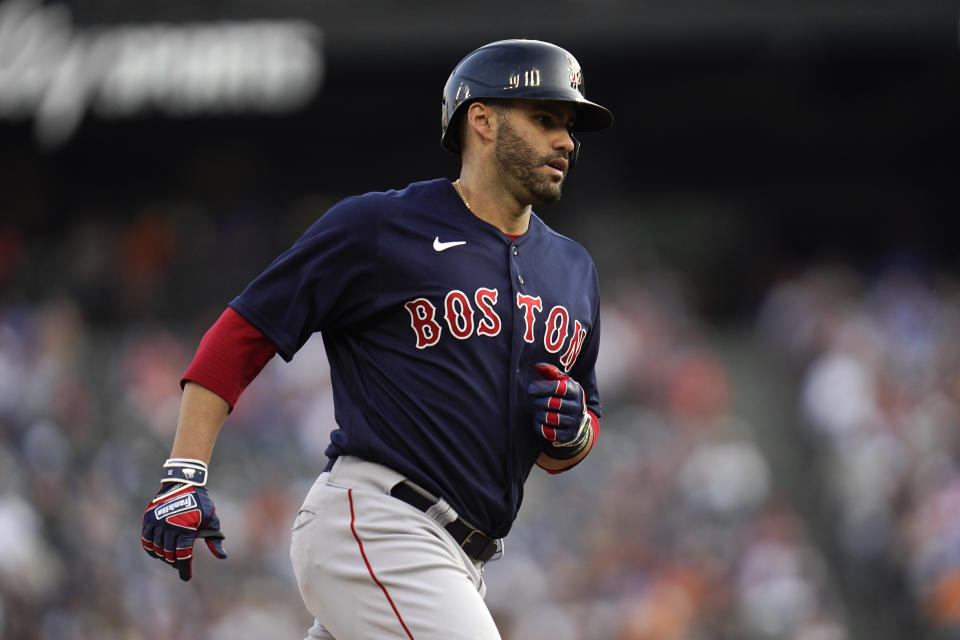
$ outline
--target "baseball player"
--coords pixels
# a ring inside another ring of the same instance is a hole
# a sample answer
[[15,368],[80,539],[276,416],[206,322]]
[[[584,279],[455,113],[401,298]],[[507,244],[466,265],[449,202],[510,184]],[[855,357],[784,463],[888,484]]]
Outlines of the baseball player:
[[203,538],[214,555],[225,559],[218,517],[207,489],[209,462],[219,430],[241,393],[276,352],[288,362],[313,333],[321,332],[330,366],[337,426],[325,451],[330,460],[306,496],[292,529],[291,557],[303,602],[316,620],[307,638],[368,639],[395,638],[501,638],[484,601],[483,564],[498,557],[522,501],[524,481],[535,464],[552,474],[569,470],[585,457],[596,442],[601,412],[595,370],[600,335],[597,273],[585,248],[550,229],[531,207],[556,202],[579,147],[571,132],[604,129],[614,122],[609,110],[586,99],[581,68],[572,55],[554,44],[531,40],[506,40],[488,44],[467,55],[454,69],[443,90],[441,147],[462,156],[460,177],[412,183],[403,189],[355,196],[338,202],[238,295],[204,336],[182,382],[183,396],[171,456],[162,467],[161,487],[143,513],[142,542],[147,553],[166,561],[189,581],[195,537]]

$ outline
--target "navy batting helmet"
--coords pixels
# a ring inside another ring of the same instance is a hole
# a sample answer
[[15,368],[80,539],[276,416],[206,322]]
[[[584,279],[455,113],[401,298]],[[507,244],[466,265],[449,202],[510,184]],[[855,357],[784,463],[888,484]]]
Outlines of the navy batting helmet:
[[613,125],[613,114],[607,109],[586,99],[582,72],[579,64],[569,52],[558,46],[543,41],[523,39],[510,39],[490,43],[470,53],[458,63],[445,84],[442,101],[442,147],[454,153],[460,153],[459,123],[467,104],[475,100],[485,98],[551,100],[576,103],[577,115],[572,131],[596,131]]

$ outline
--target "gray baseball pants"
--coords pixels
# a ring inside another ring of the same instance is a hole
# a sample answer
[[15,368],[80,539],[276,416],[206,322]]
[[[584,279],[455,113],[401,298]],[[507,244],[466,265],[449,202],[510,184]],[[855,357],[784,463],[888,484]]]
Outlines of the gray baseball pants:
[[305,640],[383,640],[392,638],[426,640],[500,640],[499,632],[483,600],[485,589],[481,564],[469,558],[437,519],[390,495],[390,489],[405,478],[387,467],[348,456],[339,458],[331,470],[320,475],[305,498],[292,530],[291,559],[304,605],[316,619]]

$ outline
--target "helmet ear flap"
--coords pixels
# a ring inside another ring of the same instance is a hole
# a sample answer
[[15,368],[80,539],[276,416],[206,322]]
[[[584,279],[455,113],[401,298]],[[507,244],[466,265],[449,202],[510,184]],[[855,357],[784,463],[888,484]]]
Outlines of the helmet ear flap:
[[579,141],[571,132],[570,136],[573,143],[574,147],[569,156],[569,165],[571,169],[575,167],[579,159],[580,152],[581,146]]

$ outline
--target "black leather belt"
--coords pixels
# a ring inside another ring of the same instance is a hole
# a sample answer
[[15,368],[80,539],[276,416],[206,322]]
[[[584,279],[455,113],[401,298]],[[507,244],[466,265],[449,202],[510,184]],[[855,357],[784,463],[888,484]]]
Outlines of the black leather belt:
[[[491,538],[481,531],[470,526],[459,517],[454,521],[445,525],[445,529],[450,533],[467,555],[475,560],[486,562],[495,556],[502,549],[501,542],[497,539]],[[428,511],[435,503],[405,482],[400,482],[391,489],[391,495],[424,512]]]

